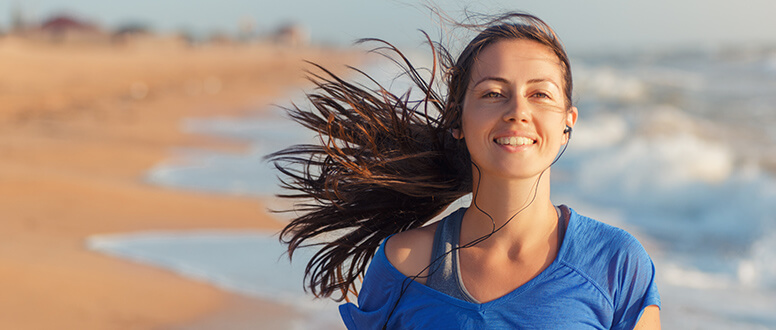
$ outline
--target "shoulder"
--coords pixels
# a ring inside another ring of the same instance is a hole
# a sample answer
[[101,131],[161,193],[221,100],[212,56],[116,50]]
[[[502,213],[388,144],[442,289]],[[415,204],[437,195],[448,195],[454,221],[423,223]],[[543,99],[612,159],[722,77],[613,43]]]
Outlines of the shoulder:
[[431,257],[435,231],[439,222],[433,224],[395,234],[388,239],[385,244],[385,254],[389,262],[399,271],[406,276],[411,277],[419,274],[422,276],[415,280],[422,283],[426,282],[424,276],[426,272],[425,268],[429,265]]
[[[623,298],[629,296],[636,298],[653,295],[658,296],[654,284],[655,268],[650,256],[638,240],[632,235],[624,230],[572,212],[571,220],[569,226],[572,237],[569,241],[563,258],[563,262],[572,267],[599,286],[600,290],[604,291],[614,305],[624,303]],[[632,291],[636,293],[631,296],[623,293]]]
[[643,247],[635,237],[623,229],[578,214],[572,210],[573,236],[570,252],[582,252],[588,255],[591,250],[597,252],[597,258],[608,256],[614,257],[623,254],[631,254],[642,255],[648,257]]
[[631,278],[639,272],[642,276],[652,277],[654,273],[654,266],[650,257],[642,245],[633,235],[622,229],[578,214],[572,210],[567,235],[568,240],[564,241],[562,262],[582,273],[589,279],[594,281],[605,291],[611,295],[624,278]]

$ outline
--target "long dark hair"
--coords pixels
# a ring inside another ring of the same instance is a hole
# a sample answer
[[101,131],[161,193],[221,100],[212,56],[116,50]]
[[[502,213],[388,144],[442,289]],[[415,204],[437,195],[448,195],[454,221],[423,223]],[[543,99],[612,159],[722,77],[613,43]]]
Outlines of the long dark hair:
[[[321,143],[296,145],[267,156],[282,174],[281,186],[290,192],[277,196],[299,200],[292,211],[299,215],[282,230],[280,240],[288,245],[289,258],[297,249],[307,246],[321,247],[308,262],[305,272],[306,286],[318,297],[331,297],[340,302],[351,293],[356,294],[355,283],[363,274],[381,241],[393,234],[421,226],[440,213],[450,204],[472,191],[472,167],[464,141],[453,138],[451,131],[460,127],[462,105],[470,78],[470,69],[480,51],[496,41],[510,39],[525,39],[538,42],[552,49],[559,58],[564,75],[567,108],[571,106],[571,74],[568,58],[560,41],[549,26],[534,16],[521,13],[510,13],[481,24],[458,24],[463,27],[481,30],[454,61],[445,47],[426,36],[434,64],[426,69],[416,68],[401,51],[386,41],[375,39],[361,40],[379,44],[373,51],[390,58],[422,93],[421,99],[410,99],[410,92],[396,96],[364,72],[351,67],[354,72],[366,78],[373,86],[369,87],[344,80],[323,67],[313,64],[321,73],[308,72],[308,77],[317,87],[307,95],[311,107],[292,106],[286,110],[292,119],[318,134]],[[437,77],[441,77],[446,94],[439,91]]]

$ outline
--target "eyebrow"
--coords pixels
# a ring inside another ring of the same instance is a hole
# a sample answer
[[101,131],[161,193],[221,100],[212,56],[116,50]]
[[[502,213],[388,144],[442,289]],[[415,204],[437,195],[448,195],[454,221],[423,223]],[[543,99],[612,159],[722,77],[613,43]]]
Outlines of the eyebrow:
[[486,81],[494,81],[503,83],[507,84],[511,83],[506,79],[501,77],[496,77],[488,76],[479,80],[472,85],[473,87],[478,85]]
[[546,82],[555,85],[556,87],[560,89],[560,86],[555,83],[552,79],[546,78],[534,78],[536,79],[531,79],[526,82],[529,84]]
[[[472,85],[472,87],[476,86],[486,81],[493,81],[507,84],[511,83],[507,79],[500,77],[487,76],[479,80]],[[527,81],[526,83],[529,84],[547,82],[554,85],[560,89],[560,86],[552,80],[548,78],[535,78]]]

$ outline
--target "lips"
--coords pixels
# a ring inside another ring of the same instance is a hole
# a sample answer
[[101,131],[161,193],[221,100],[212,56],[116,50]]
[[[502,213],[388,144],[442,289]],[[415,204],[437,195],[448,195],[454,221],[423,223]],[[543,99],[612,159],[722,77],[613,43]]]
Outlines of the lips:
[[534,140],[526,137],[516,136],[511,136],[509,137],[501,137],[494,139],[494,143],[495,142],[500,145],[513,146],[519,146],[535,144],[537,142]]

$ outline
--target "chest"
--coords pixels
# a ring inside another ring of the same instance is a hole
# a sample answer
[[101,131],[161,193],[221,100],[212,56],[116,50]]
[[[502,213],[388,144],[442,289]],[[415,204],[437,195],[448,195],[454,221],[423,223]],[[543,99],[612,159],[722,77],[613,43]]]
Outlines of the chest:
[[469,249],[463,249],[459,251],[458,260],[462,284],[471,296],[480,302],[488,302],[499,298],[519,288],[538,276],[550,266],[556,257],[558,249],[548,247],[544,249],[537,249],[515,259],[490,255],[485,250]]
[[567,267],[557,267],[553,265],[544,273],[531,282],[529,286],[523,286],[496,301],[479,304],[464,304],[453,298],[444,298],[426,299],[423,295],[413,296],[411,292],[406,295],[395,314],[396,328],[427,328],[431,329],[448,328],[485,329],[502,328],[558,329],[610,329],[614,315],[610,302],[592,283]]

